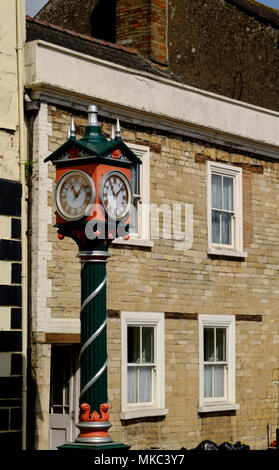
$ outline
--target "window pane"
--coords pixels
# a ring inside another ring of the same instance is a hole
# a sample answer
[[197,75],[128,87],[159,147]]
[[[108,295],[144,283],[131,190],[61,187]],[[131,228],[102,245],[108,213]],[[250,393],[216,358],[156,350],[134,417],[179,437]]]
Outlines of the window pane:
[[127,380],[127,397],[128,403],[137,403],[137,368],[135,367],[128,367]]
[[139,402],[151,402],[152,400],[152,372],[151,367],[140,367],[139,370]]
[[223,209],[233,211],[233,178],[224,176],[223,179]]
[[205,328],[204,331],[204,361],[208,362],[209,361],[214,361],[214,328]]
[[55,414],[63,414],[63,407],[61,406],[55,406],[53,405],[52,409],[52,413]]
[[70,395],[70,391],[69,382],[65,384],[64,397],[64,405],[69,406]]
[[129,233],[134,233],[134,234],[138,233],[139,229],[138,224],[138,219],[139,203],[139,199],[140,198],[137,197],[133,198],[133,204],[131,208],[130,215],[129,229]]
[[214,366],[214,397],[224,397],[224,366],[222,365],[219,366]]
[[[139,229],[138,224],[139,200],[141,199],[139,197],[135,197],[134,196],[132,205],[133,203],[132,209],[130,213],[129,232],[132,233],[138,233]],[[140,195],[140,167],[138,163],[136,166],[131,169],[131,179],[130,181],[133,195],[141,196]]]
[[[51,405],[63,405],[63,392],[64,380],[64,376],[63,357],[62,357],[58,354],[53,352],[52,363],[52,401]],[[55,413],[59,413],[58,409],[56,409]],[[61,407],[61,412],[63,412],[62,408]]]
[[139,363],[140,361],[140,327],[135,327],[129,326],[127,330],[127,335],[128,359],[128,363]]
[[130,182],[133,194],[139,194],[140,188],[140,165],[138,164],[136,164],[136,166],[131,168],[131,178]]
[[154,328],[152,327],[142,327],[142,363],[153,363],[154,361]]
[[212,397],[212,366],[207,366],[207,364],[204,368],[204,397],[209,398],[207,397]]
[[212,210],[212,242],[215,243],[220,243],[220,216],[221,216],[220,212]]
[[216,331],[216,361],[226,361],[226,329],[224,328],[217,328]]
[[211,198],[211,202],[212,208],[218,209],[222,209],[222,176],[214,174],[212,174],[212,182],[211,193],[212,197]]
[[230,245],[232,244],[231,235],[231,226],[232,214],[227,213],[223,213],[221,214],[222,226],[222,242],[220,243]]

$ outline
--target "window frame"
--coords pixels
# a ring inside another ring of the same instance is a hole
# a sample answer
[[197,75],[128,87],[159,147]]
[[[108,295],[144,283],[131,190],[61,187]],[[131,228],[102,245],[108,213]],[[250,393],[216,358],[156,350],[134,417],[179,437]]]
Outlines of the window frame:
[[[228,410],[235,410],[240,408],[236,401],[235,365],[235,315],[199,315],[199,407],[198,411],[201,413],[204,412]],[[226,360],[227,364],[226,381],[224,385],[225,392],[224,397],[212,397],[206,398],[204,394],[204,333],[205,328],[226,328]]]
[[138,233],[131,233],[129,240],[123,240],[121,237],[113,241],[113,244],[134,245],[153,247],[155,243],[150,238],[150,214],[149,210],[150,202],[150,148],[147,146],[125,142],[128,147],[135,153],[142,163],[139,167],[140,176],[139,177],[139,194],[133,196],[138,197],[138,225],[139,229]]
[[[207,161],[207,216],[208,238],[208,254],[240,257],[245,258],[248,254],[243,251],[243,225],[242,202],[242,169],[236,166],[228,165]],[[232,217],[232,243],[231,245],[212,243],[212,203],[211,199],[212,193],[212,173],[222,176],[233,178],[233,196],[234,214]]]
[[[203,364],[204,370],[205,366],[209,366],[213,368],[219,365],[224,366],[224,395],[221,397],[211,396],[213,397],[204,397],[207,403],[213,403],[221,401],[219,400],[226,401],[227,396],[228,390],[227,391],[228,383],[228,353],[227,349],[228,343],[228,329],[221,326],[210,327],[206,325],[203,328],[203,354],[204,352],[204,339],[205,329],[214,329],[214,357],[216,354],[216,329],[225,329],[225,337],[226,339],[225,344],[226,358],[222,361],[217,361],[216,358],[212,361],[205,361],[203,356]],[[214,389],[214,380],[212,380],[213,391]],[[203,376],[203,380],[205,376],[205,370]],[[214,377],[214,372],[213,375]]]
[[[121,331],[122,353],[121,388],[121,410],[120,417],[122,420],[148,416],[160,416],[165,415],[169,412],[165,407],[165,340],[164,313],[156,312],[121,312]],[[154,365],[152,381],[154,385],[153,390],[152,402],[146,403],[127,403],[127,370],[128,366],[127,345],[127,332],[128,326],[141,326],[146,327],[154,326]]]

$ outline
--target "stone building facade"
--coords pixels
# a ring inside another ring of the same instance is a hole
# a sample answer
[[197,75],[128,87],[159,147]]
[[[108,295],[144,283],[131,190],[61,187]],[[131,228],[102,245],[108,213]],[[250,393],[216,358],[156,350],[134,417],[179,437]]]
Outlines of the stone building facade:
[[[74,438],[78,409],[78,362],[80,287],[77,248],[71,240],[58,240],[54,222],[54,168],[42,161],[66,140],[71,117],[75,120],[78,138],[82,137],[87,118],[87,105],[93,103],[99,106],[99,120],[107,139],[117,116],[121,119],[123,139],[143,160],[139,189],[142,205],[150,203],[156,212],[139,214],[138,236],[115,242],[110,249],[107,292],[108,326],[108,387],[112,439],[130,444],[132,449],[167,449],[194,448],[203,438],[217,442],[242,440],[255,449],[265,449],[268,441],[274,439],[278,413],[278,350],[279,330],[277,317],[279,252],[278,246],[278,116],[276,112],[259,108],[195,89],[168,79],[162,74],[141,71],[134,66],[107,62],[95,56],[87,42],[88,54],[68,49],[64,46],[32,39],[26,47],[26,84],[33,102],[41,105],[33,126],[33,219],[40,219],[39,229],[32,237],[33,294],[32,307],[32,380],[36,387],[34,447],[46,449]],[[142,335],[143,328],[152,343],[150,361],[144,362],[143,351],[138,361],[150,370],[150,381],[143,379],[145,398],[135,392],[127,344],[137,344],[132,334]],[[222,181],[222,204],[215,203],[217,181]],[[130,62],[132,52],[122,49],[122,59]],[[216,211],[222,214],[216,231]],[[57,73],[52,75],[50,64],[55,65]],[[65,380],[57,380],[59,369]]]
[[[276,426],[278,367],[278,337],[279,329],[277,319],[278,263],[276,216],[277,194],[278,163],[259,160],[242,153],[230,152],[226,149],[206,145],[194,140],[142,129],[123,127],[123,138],[127,143],[150,147],[150,202],[157,205],[178,203],[193,204],[194,218],[193,246],[189,251],[175,250],[174,240],[154,240],[154,247],[113,246],[110,250],[112,256],[108,265],[108,350],[110,360],[108,374],[113,427],[111,432],[112,438],[128,443],[134,449],[195,447],[203,438],[217,442],[243,440],[256,449],[265,448],[267,424],[271,426],[273,436]],[[141,417],[120,421],[121,405],[121,315],[123,311],[144,312],[147,317],[154,312],[162,312],[165,320],[165,406],[169,411],[165,417]],[[240,409],[199,413],[199,315],[210,314],[235,316],[236,326],[235,360],[236,396]],[[207,224],[207,198],[206,161],[235,166],[243,171],[243,245],[248,257],[232,259],[228,256],[208,255]],[[49,239],[52,243],[52,260],[48,264],[48,274],[52,281],[51,297],[48,301],[53,318],[78,316],[79,310],[79,261],[73,262],[76,247],[72,242],[58,241],[54,227],[49,226]],[[64,134],[71,115],[58,107],[50,107],[48,120],[57,130],[49,140],[49,152],[53,151],[63,140],[55,137]],[[80,116],[77,121],[85,125],[87,118]],[[54,175],[51,167],[49,176],[53,181]]]

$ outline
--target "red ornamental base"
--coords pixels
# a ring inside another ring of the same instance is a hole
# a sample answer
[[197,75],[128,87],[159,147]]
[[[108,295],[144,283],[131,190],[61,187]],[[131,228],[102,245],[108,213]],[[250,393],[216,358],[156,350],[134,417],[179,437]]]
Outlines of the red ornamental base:
[[106,444],[112,442],[112,438],[108,435],[108,429],[112,426],[109,422],[109,411],[108,413],[109,406],[105,404],[100,405],[100,414],[94,410],[90,415],[90,407],[87,403],[80,404],[79,422],[77,425],[80,431],[80,433],[76,441],[77,442],[94,445]]

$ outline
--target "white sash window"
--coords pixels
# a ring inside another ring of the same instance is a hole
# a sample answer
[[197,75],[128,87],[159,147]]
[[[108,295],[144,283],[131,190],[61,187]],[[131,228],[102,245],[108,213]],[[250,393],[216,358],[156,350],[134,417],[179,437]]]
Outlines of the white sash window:
[[123,241],[121,237],[113,241],[114,244],[118,244],[153,247],[154,243],[150,238],[150,161],[150,151],[149,147],[136,144],[126,143],[137,156],[141,160],[142,164],[132,169],[131,176],[131,184],[133,196],[133,209],[130,214],[130,239]]
[[129,419],[137,417],[152,416],[158,416],[167,414],[168,410],[165,409],[165,370],[164,347],[164,313],[142,312],[122,312],[122,406],[121,419]]
[[235,317],[230,315],[199,315],[199,342],[200,346],[199,357],[200,379],[200,403],[199,412],[204,412],[224,410],[234,410],[240,408],[235,402],[235,397],[236,393],[235,388]]
[[243,252],[243,235],[242,212],[242,169],[238,167],[229,165],[225,165],[213,162],[207,162],[207,177],[208,231],[208,253],[241,257],[245,257],[248,255]]

